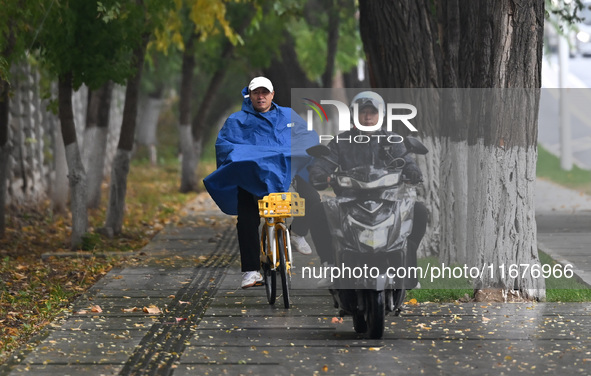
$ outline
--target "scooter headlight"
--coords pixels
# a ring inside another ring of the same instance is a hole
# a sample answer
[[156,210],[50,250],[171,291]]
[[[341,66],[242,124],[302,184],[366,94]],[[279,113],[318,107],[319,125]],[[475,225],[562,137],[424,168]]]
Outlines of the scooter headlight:
[[394,215],[392,215],[382,222],[374,226],[369,226],[359,222],[349,215],[347,220],[352,229],[358,233],[358,241],[374,249],[382,247],[387,244],[389,230],[394,224]]

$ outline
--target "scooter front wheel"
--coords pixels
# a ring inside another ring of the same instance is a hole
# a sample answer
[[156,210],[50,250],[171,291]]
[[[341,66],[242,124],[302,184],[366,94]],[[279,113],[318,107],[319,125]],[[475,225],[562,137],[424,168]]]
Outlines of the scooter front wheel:
[[356,333],[363,333],[363,334],[367,332],[367,323],[363,313],[358,312],[353,314],[353,323],[354,329]]
[[385,296],[384,291],[375,291],[371,290],[367,291],[366,310],[367,334],[370,339],[379,339],[383,336],[385,325]]

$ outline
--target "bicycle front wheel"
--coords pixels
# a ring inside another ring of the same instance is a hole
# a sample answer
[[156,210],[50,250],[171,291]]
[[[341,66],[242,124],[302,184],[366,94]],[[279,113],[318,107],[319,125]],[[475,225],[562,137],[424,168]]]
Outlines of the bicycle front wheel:
[[283,299],[285,308],[290,308],[290,296],[289,292],[290,286],[290,264],[291,260],[288,260],[288,250],[286,244],[286,230],[282,229],[278,229],[277,231],[278,249],[280,265],[279,266],[279,271],[281,275],[282,281]]
[[276,300],[276,271],[272,270],[271,261],[267,256],[267,250],[268,244],[266,232],[264,227],[261,239],[261,251],[262,255],[261,257],[262,261],[261,263],[266,293],[267,298],[270,305],[274,304]]

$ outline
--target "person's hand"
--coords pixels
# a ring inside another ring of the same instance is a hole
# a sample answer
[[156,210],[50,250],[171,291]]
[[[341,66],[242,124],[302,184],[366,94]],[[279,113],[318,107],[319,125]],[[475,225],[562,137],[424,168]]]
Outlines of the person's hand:
[[409,168],[404,171],[404,174],[409,182],[412,184],[417,184],[423,181],[422,177],[422,173],[417,169],[413,168]]
[[311,174],[310,177],[310,182],[313,187],[317,190],[323,190],[327,188],[328,188],[328,184],[330,180],[330,176],[323,174],[317,174],[315,175]]

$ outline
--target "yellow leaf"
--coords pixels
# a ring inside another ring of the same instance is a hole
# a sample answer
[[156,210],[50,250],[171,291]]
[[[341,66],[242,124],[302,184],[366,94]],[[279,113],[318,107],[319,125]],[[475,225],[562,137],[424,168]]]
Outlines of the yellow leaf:
[[104,312],[103,311],[99,305],[95,305],[91,307],[91,312],[98,313]]

